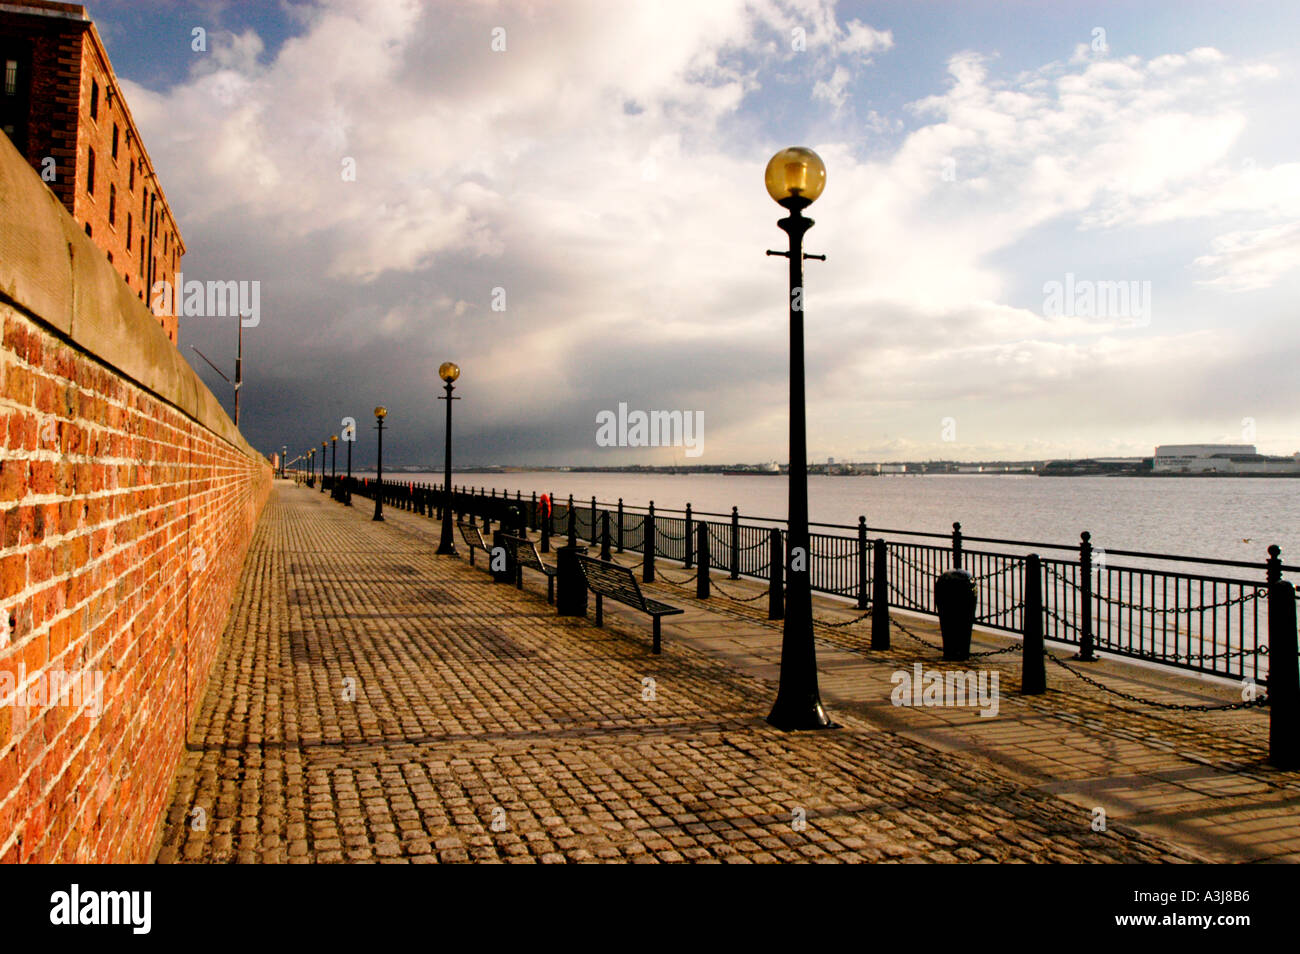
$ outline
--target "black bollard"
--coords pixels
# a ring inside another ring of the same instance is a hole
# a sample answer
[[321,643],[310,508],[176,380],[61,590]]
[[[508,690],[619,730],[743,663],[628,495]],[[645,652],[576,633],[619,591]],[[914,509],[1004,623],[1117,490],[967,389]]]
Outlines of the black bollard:
[[616,539],[617,553],[624,553],[624,509],[623,498],[618,498],[617,513],[617,534]]
[[690,503],[688,502],[685,509],[685,517],[683,539],[684,560],[683,567],[686,570],[690,570],[693,566],[693,542],[691,538],[692,530],[692,508]]
[[1042,594],[1042,573],[1040,557],[1036,554],[1029,554],[1025,561],[1022,662],[1021,694],[1034,695],[1043,693],[1046,689],[1045,657]]
[[887,542],[882,538],[874,541],[873,548],[872,598],[871,605],[872,614],[871,649],[889,649],[891,644],[889,608]]
[[779,528],[774,527],[770,531],[769,562],[769,620],[784,619],[784,556],[782,536]]
[[731,537],[729,577],[733,580],[738,580],[740,575],[740,532],[738,507],[733,506],[731,516]]
[[696,598],[701,599],[708,599],[710,595],[710,572],[711,566],[708,524],[706,520],[701,520],[698,525],[698,566],[696,582]]
[[967,570],[951,569],[939,575],[935,584],[935,601],[938,613],[943,643],[943,660],[962,661],[969,659],[972,628],[975,614],[976,600],[973,578]]
[[644,523],[643,564],[643,582],[651,583],[655,581],[655,567],[656,535],[654,503],[650,501]]
[[858,581],[857,590],[857,609],[864,610],[869,607],[868,586],[868,550],[867,529],[864,516],[860,515],[858,527],[858,541],[857,564]]
[[557,547],[556,604],[557,614],[563,616],[587,616],[588,590],[577,557],[587,553],[587,547],[569,546]]
[[1300,768],[1300,669],[1297,664],[1298,651],[1296,601],[1293,585],[1285,580],[1269,583],[1268,597],[1269,627],[1269,665],[1268,700],[1270,711],[1270,734],[1269,763],[1283,770]]

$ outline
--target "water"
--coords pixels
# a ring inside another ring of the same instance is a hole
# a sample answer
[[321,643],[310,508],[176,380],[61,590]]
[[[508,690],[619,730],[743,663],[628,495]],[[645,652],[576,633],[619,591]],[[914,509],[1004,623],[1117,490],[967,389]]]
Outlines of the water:
[[[1263,562],[1270,544],[1281,545],[1284,563],[1300,566],[1300,480],[1283,478],[1048,478],[1014,475],[936,475],[924,476],[809,477],[810,520],[856,526],[859,513],[866,516],[870,528],[950,533],[953,521],[960,521],[965,535],[1078,545],[1080,531],[1089,530],[1096,547]],[[562,501],[571,493],[577,501],[615,502],[621,495],[626,505],[644,505],[653,500],[658,508],[683,509],[688,501],[695,510],[728,513],[735,504],[743,518],[785,518],[787,485],[785,476],[547,472],[520,472],[505,474],[457,474],[453,481],[470,486],[553,494]],[[440,474],[394,474],[392,478],[440,484]]]

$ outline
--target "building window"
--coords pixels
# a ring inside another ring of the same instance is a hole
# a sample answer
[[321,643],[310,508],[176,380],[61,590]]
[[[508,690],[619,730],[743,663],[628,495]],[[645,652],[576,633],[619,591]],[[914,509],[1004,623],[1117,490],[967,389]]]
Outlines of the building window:
[[90,112],[91,118],[97,120],[99,96],[99,85],[96,79],[92,79],[92,85],[90,107]]
[[119,126],[115,123],[113,124],[112,141],[112,157],[115,161],[118,157],[119,145]]
[[7,96],[15,96],[17,93],[17,84],[18,64],[17,60],[6,60],[4,64],[4,94]]
[[92,226],[88,221],[84,226],[85,234],[89,237],[93,237],[92,232]]
[[132,244],[133,226],[133,219],[132,214],[128,211],[128,216],[126,240],[128,255]]
[[129,177],[129,191],[134,191],[135,175],[135,164],[133,160],[130,164]]
[[93,148],[89,150],[87,189],[89,195],[94,195],[96,168],[96,156]]
[[108,262],[112,264],[114,259],[111,251],[106,253]]
[[115,184],[110,183],[110,191],[108,213],[108,221],[110,226],[115,225],[116,190]]
[[138,272],[139,276],[143,278],[144,274],[145,245],[143,235],[139,240],[139,265]]

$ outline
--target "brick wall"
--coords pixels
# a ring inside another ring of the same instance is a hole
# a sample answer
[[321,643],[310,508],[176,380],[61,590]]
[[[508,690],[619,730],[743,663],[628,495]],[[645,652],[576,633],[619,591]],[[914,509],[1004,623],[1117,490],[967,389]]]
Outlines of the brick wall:
[[[174,284],[186,248],[96,28],[89,20],[59,16],[33,16],[12,4],[0,4],[0,58],[14,56],[19,62],[19,86],[28,104],[16,135],[28,162],[40,172],[47,158],[55,159],[54,178],[48,185],[112,263],[117,274],[139,299],[148,302],[149,276]],[[178,339],[178,319],[171,314],[157,317],[173,343]],[[25,2],[27,6],[68,8],[64,5]]]
[[[272,480],[268,461],[249,447],[149,313],[5,138],[0,136],[0,568],[0,861],[148,861],[169,787],[218,646],[247,546]],[[76,689],[51,700],[51,677],[67,673],[77,678]]]

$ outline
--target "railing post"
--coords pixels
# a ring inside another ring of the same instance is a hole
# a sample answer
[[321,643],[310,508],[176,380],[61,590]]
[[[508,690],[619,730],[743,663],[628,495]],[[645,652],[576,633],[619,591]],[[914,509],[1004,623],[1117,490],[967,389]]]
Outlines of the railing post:
[[961,526],[960,522],[953,522],[952,543],[953,565],[953,569],[961,569],[963,556],[962,551],[962,539]]
[[535,531],[539,530],[538,521],[538,510],[537,495],[534,490],[531,494],[531,500],[529,513],[530,517],[530,528]]
[[692,509],[691,504],[687,501],[685,509],[685,516],[683,540],[684,557],[683,566],[687,571],[693,567],[693,548],[694,544],[692,538]]
[[739,516],[737,506],[733,506],[731,517],[730,580],[738,580],[740,575],[739,567],[740,557],[739,528]]
[[649,583],[655,582],[655,520],[654,503],[650,500],[644,526],[643,559],[643,581]]
[[[1268,583],[1269,643],[1270,669],[1268,687],[1268,701],[1270,712],[1269,763],[1285,771],[1300,767],[1300,668],[1297,661],[1298,650],[1295,588],[1289,581],[1276,580]],[[1277,546],[1271,546],[1270,553],[1276,556]]]
[[890,642],[887,543],[882,537],[874,541],[874,562],[872,578],[872,606],[871,649],[890,649]]
[[710,569],[711,565],[710,554],[709,528],[706,520],[701,520],[698,526],[698,564],[696,594],[697,599],[708,599],[710,595]]
[[1024,593],[1021,694],[1034,695],[1043,693],[1046,689],[1045,657],[1042,592],[1042,569],[1039,554],[1031,553],[1025,559],[1023,589]]
[[590,542],[594,544],[598,538],[597,511],[597,499],[594,494],[591,499]]
[[864,610],[869,606],[868,585],[868,551],[867,528],[864,516],[860,514],[858,528],[858,542],[857,565],[858,584],[857,609]]
[[571,493],[568,499],[567,522],[567,545],[571,547],[576,546],[576,511],[574,507],[574,499]]
[[619,497],[617,508],[617,553],[624,553],[624,507],[623,498]]
[[601,512],[601,531],[600,536],[601,542],[600,559],[607,561],[611,559],[611,552],[610,514],[607,510]]
[[540,519],[540,528],[541,538],[540,553],[546,553],[550,552],[550,539],[553,508],[554,506],[553,497],[548,497],[552,513],[542,513]]
[[1092,627],[1092,548],[1089,531],[1083,531],[1081,535],[1079,558],[1080,578],[1078,586],[1081,606],[1080,641],[1080,651],[1075,658],[1084,662],[1096,661],[1094,650],[1094,639]]
[[779,528],[773,527],[770,531],[769,562],[769,620],[784,619],[784,557],[782,535]]
[[1281,570],[1280,547],[1276,545],[1271,545],[1268,549],[1269,556],[1265,564],[1266,572],[1266,583],[1280,582],[1281,578]]

